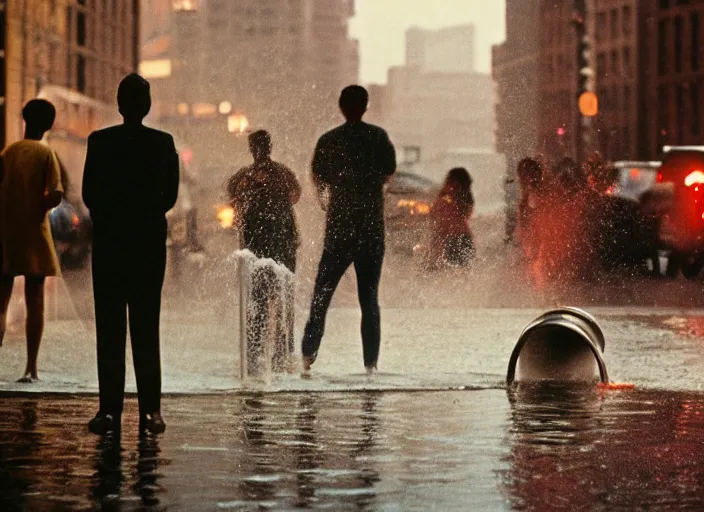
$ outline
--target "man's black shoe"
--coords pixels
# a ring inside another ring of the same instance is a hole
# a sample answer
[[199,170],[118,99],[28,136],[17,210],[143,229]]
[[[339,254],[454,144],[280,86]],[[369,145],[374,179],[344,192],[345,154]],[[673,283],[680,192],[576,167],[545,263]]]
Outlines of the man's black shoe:
[[141,426],[141,430],[146,430],[154,434],[160,434],[164,432],[166,428],[165,423],[159,411],[153,413],[144,415],[140,422]]
[[114,424],[116,423],[113,415],[99,412],[88,424],[88,428],[93,434],[100,435],[104,435],[111,431],[114,431],[118,426]]

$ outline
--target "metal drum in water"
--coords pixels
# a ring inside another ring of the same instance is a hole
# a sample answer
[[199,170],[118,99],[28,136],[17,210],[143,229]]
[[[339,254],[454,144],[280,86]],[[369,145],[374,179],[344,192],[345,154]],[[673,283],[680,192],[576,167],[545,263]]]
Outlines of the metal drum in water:
[[584,311],[577,308],[565,307],[546,312],[528,325],[522,333],[510,357],[507,374],[507,381],[509,385],[516,381],[538,381],[542,380],[565,381],[587,381],[599,379],[604,383],[608,383],[608,374],[602,355],[605,348],[605,339],[602,331],[593,317]]

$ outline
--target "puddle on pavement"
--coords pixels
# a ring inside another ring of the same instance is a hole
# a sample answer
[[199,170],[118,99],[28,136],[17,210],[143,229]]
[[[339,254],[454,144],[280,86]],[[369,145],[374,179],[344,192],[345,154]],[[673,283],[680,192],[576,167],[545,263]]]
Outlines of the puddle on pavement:
[[683,507],[700,510],[704,503],[704,394],[639,390],[601,394],[592,386],[581,388],[544,385],[505,390],[418,392],[247,393],[238,395],[173,397],[165,399],[166,434],[157,439],[137,439],[134,400],[128,400],[121,441],[91,437],[84,426],[97,405],[94,398],[48,397],[4,397],[0,406],[0,510],[94,509],[245,510],[309,508],[340,510],[482,510],[545,510],[557,508],[622,509]]

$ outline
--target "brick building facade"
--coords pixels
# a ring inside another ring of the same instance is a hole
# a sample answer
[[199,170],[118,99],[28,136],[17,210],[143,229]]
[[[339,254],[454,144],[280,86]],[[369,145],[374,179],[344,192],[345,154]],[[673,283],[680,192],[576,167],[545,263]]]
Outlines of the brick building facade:
[[536,153],[538,142],[537,122],[538,110],[538,71],[539,31],[535,29],[539,24],[539,0],[506,0],[506,38],[505,42],[492,48],[492,75],[496,85],[495,102],[495,132],[496,150],[506,156],[509,173],[513,173],[519,160],[525,156]]
[[594,137],[597,148],[606,159],[626,160],[639,158],[639,128],[644,119],[639,108],[642,76],[640,54],[642,39],[640,27],[643,20],[642,2],[635,0],[594,0],[594,8],[591,16],[595,45],[596,90],[600,103],[600,111],[594,122]]
[[57,151],[74,179],[74,193],[78,193],[86,138],[91,131],[113,120],[117,114],[115,107],[116,87],[123,76],[136,70],[138,61],[138,34],[139,5],[137,0],[57,0],[51,2],[43,0],[17,0],[0,5],[0,25],[4,32],[2,68],[0,79],[2,106],[0,110],[0,138],[3,146],[21,138],[23,133],[21,110],[25,102],[35,97],[44,97],[53,102],[57,109],[57,118],[53,129],[49,136],[49,142]]
[[664,144],[702,145],[703,141],[702,103],[704,99],[704,0],[648,0],[646,8],[643,39],[646,43],[644,63],[644,99],[640,108],[648,112],[647,123],[644,123],[643,146],[650,156],[657,156]]

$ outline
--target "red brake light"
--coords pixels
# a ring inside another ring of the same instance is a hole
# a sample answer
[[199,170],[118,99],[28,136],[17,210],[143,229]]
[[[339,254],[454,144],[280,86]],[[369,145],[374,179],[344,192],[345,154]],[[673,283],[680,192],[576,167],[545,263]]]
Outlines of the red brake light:
[[687,187],[697,184],[704,184],[704,173],[700,170],[696,170],[686,176],[684,183]]
[[663,182],[663,176],[662,172],[658,172],[657,174],[656,181],[659,183]]

